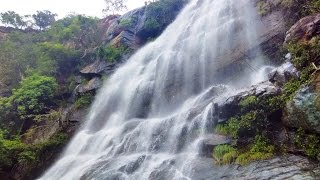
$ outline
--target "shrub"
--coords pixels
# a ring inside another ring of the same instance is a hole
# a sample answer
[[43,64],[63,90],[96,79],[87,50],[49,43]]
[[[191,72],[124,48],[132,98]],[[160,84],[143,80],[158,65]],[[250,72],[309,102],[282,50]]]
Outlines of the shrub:
[[214,148],[213,156],[217,164],[218,163],[219,165],[224,164],[228,164],[232,163],[237,156],[237,153],[236,149],[229,145],[219,145]]
[[259,102],[257,97],[255,96],[251,96],[247,97],[241,101],[240,102],[239,104],[242,109],[242,111],[246,111],[250,109],[253,109],[258,103]]
[[42,160],[46,160],[46,156],[51,152],[56,151],[62,148],[65,144],[67,140],[67,135],[63,133],[59,133],[55,135],[47,141],[42,143],[29,145],[22,143],[20,139],[16,137],[12,138],[5,137],[4,131],[0,131],[0,169],[11,169],[14,165],[15,167],[22,166],[27,166],[28,168],[32,168],[40,165],[40,159],[43,158]]
[[320,153],[320,135],[308,134],[301,128],[299,128],[296,132],[295,136],[294,137],[294,143],[296,146],[297,147],[302,150],[304,154],[310,157],[315,159]]
[[154,18],[150,18],[146,20],[145,24],[145,28],[150,29],[157,29],[161,27],[161,24]]
[[236,118],[232,118],[228,120],[226,124],[218,124],[216,128],[217,133],[224,135],[229,135],[234,138],[237,138],[238,136],[238,132],[240,128],[240,124],[238,120]]
[[116,62],[120,60],[122,56],[128,52],[128,48],[127,48],[123,46],[118,47],[110,46],[106,47],[100,46],[96,51],[96,55],[98,59],[101,59],[106,60],[110,62]]
[[21,117],[28,115],[32,114],[30,115],[39,114],[45,112],[47,107],[53,104],[53,98],[58,86],[56,80],[52,77],[43,76],[36,74],[34,74],[21,81],[19,88],[13,90],[13,94],[10,98],[11,102],[16,108]]
[[92,102],[93,98],[93,95],[89,94],[85,94],[87,95],[84,95],[78,98],[75,103],[75,108],[78,109],[84,108],[89,106]]
[[236,163],[242,165],[246,165],[251,162],[259,160],[263,160],[268,159],[272,157],[274,152],[274,146],[268,144],[266,139],[260,135],[256,135],[254,143],[251,146],[250,150],[240,154],[236,159]]
[[127,28],[131,26],[132,26],[133,22],[132,23],[132,19],[121,19],[120,23],[118,24],[121,26],[125,28]]

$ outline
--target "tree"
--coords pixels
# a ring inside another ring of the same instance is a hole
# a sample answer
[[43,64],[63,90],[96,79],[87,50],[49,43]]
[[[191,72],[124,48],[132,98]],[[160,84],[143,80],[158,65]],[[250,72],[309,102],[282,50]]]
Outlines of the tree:
[[26,26],[26,22],[23,19],[23,17],[13,11],[8,11],[4,13],[1,13],[1,19],[2,23],[4,23],[6,25],[10,25],[16,28],[22,28]]
[[55,22],[55,17],[58,15],[47,10],[43,10],[45,11],[37,11],[37,13],[32,15],[33,19],[34,19],[35,23],[40,29],[41,30],[45,29],[51,25]]
[[125,2],[127,0],[105,0],[106,4],[106,9],[102,10],[107,14],[108,14],[112,13],[114,16],[115,12],[119,12],[123,11],[127,9],[127,5],[126,7]]

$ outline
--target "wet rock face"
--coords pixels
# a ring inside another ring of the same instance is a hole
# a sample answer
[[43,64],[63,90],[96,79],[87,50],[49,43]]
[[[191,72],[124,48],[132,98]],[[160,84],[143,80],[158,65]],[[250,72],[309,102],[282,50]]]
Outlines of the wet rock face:
[[309,40],[313,37],[320,34],[320,14],[315,14],[317,15],[313,15],[305,17],[300,20],[293,26],[290,29],[286,34],[285,43],[287,43],[291,41],[302,40]]
[[279,86],[283,86],[284,84],[292,79],[298,79],[299,77],[299,73],[297,69],[296,69],[292,63],[288,62],[285,63],[279,67],[271,71],[268,75],[269,81]]
[[292,100],[288,102],[285,109],[283,122],[288,126],[297,128],[302,127],[302,128],[316,133],[320,133],[320,97],[319,89],[316,88],[316,84],[319,85],[319,81],[318,83],[315,83],[310,86],[306,86],[301,88],[296,94]]
[[202,144],[200,150],[200,155],[203,156],[208,157],[212,157],[212,153],[214,148],[219,145],[225,144],[229,144],[231,143],[231,139],[229,137],[221,135],[216,134],[212,134],[206,137],[202,140]]
[[320,171],[320,167],[314,164],[307,159],[299,156],[290,155],[283,157],[278,157],[268,160],[263,161],[255,162],[247,166],[243,166],[234,165],[224,166],[220,167],[216,166],[212,163],[212,159],[208,158],[199,158],[199,160],[193,164],[191,179],[197,180],[201,180],[205,179],[207,180],[226,179],[242,179],[240,180],[255,179],[308,179],[312,180],[314,179],[318,179]]

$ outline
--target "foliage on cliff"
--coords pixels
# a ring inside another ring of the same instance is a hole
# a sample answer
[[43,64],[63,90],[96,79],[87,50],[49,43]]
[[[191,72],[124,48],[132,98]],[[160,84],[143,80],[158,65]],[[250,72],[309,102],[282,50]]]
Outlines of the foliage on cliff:
[[[291,101],[293,97],[300,88],[311,83],[314,78],[315,70],[314,64],[319,64],[319,46],[320,42],[318,37],[314,37],[310,41],[304,42],[291,42],[284,47],[292,54],[292,62],[300,71],[300,78],[291,80],[283,86],[281,94],[275,96],[260,98],[253,96],[249,96],[242,100],[238,105],[240,107],[236,114],[225,123],[218,124],[216,128],[217,133],[232,137],[233,141],[232,145],[222,145],[215,148],[213,154],[218,164],[229,164],[233,162],[244,165],[256,160],[261,160],[272,157],[276,153],[299,153],[315,160],[320,157],[320,137],[319,135],[301,128],[296,129],[286,127],[281,121],[286,104]],[[276,135],[284,129],[288,129],[285,131],[291,131],[293,135],[281,140]],[[224,149],[221,154],[221,149]]]

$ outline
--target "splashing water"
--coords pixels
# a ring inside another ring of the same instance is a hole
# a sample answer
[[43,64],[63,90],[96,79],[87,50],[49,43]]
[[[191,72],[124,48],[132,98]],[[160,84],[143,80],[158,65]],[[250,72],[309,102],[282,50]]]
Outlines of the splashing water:
[[[214,116],[214,103],[219,102],[241,87],[246,87],[252,84],[264,80],[264,70],[259,70],[259,76],[252,80],[252,72],[242,73],[241,77],[234,72],[228,72],[228,76],[219,74],[219,70],[227,66],[244,53],[257,46],[256,16],[254,8],[249,0],[194,0],[187,5],[177,18],[158,39],[140,50],[107,81],[97,96],[89,114],[85,125],[75,136],[61,157],[40,179],[59,179],[63,180],[82,179],[192,179],[192,170],[189,166],[199,157],[201,140],[213,131],[216,120]],[[260,58],[255,58],[253,62],[256,69],[262,68]],[[230,79],[232,75],[237,78]],[[254,54],[259,54],[257,49]]]

